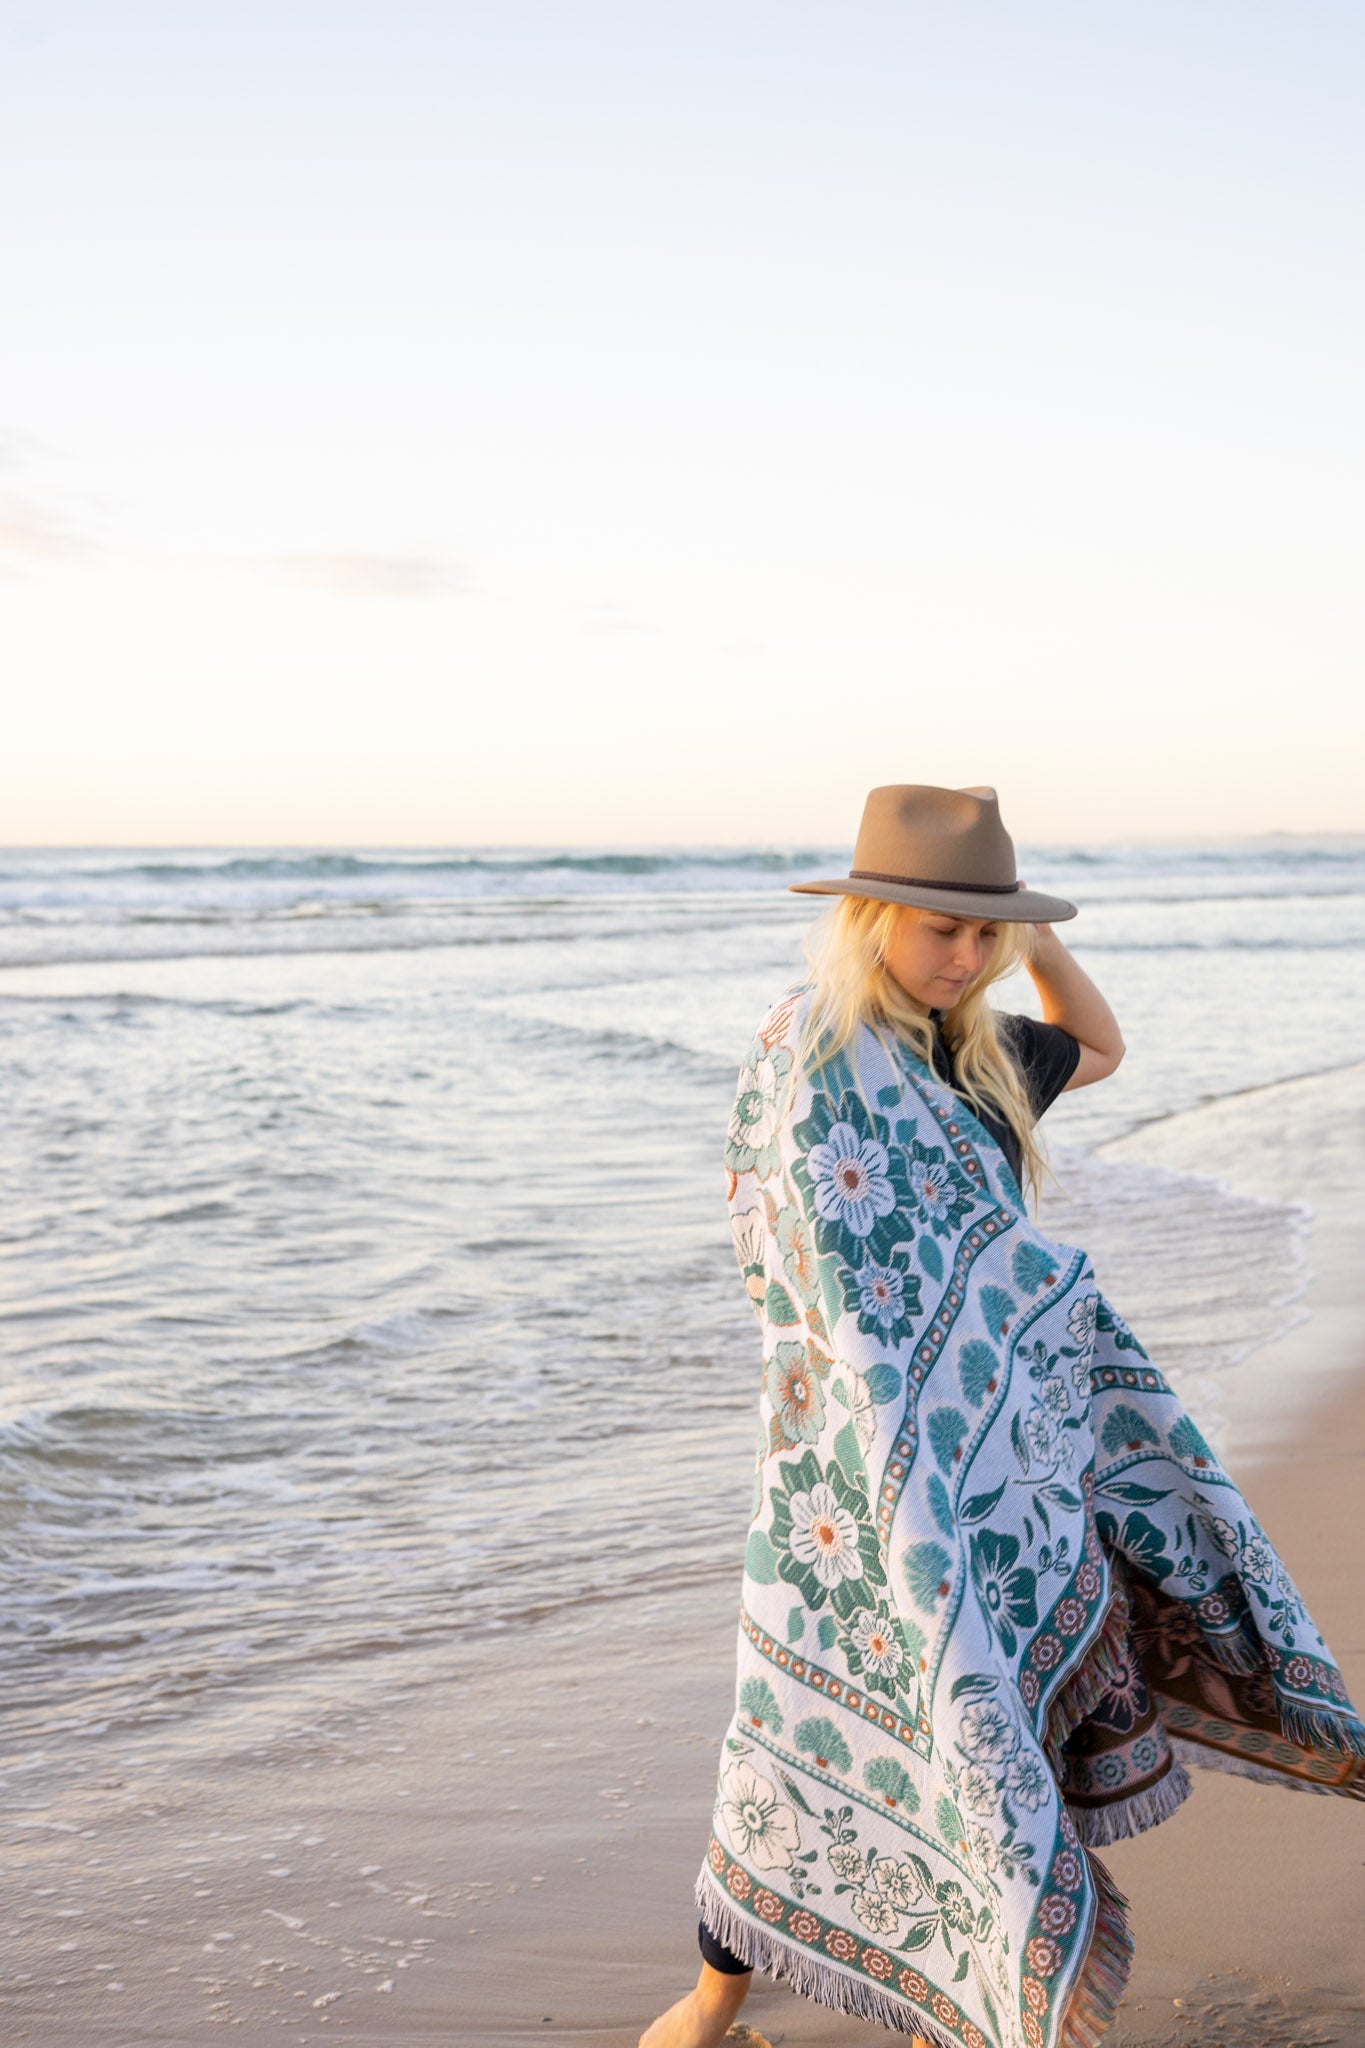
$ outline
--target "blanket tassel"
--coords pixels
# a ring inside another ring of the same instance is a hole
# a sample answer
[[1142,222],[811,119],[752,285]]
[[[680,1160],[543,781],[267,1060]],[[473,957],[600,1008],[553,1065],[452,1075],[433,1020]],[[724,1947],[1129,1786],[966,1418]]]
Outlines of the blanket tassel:
[[1353,1756],[1365,1756],[1365,1731],[1354,1718],[1346,1718],[1330,1710],[1307,1707],[1294,1700],[1277,1697],[1277,1707],[1283,1732],[1288,1740],[1306,1751],[1329,1749]]
[[1336,1783],[1321,1783],[1293,1775],[1216,1748],[1168,1734],[1171,1747],[1179,1762],[1187,1767],[1245,1777],[1258,1782],[1317,1795],[1343,1794],[1348,1797],[1365,1800],[1365,1774],[1355,1779],[1348,1788]]
[[1092,1807],[1068,1806],[1081,1841],[1089,1847],[1102,1847],[1137,1835],[1170,1818],[1192,1794],[1193,1786],[1181,1762],[1173,1761],[1171,1766],[1157,1783],[1127,1798]]
[[[755,1969],[790,1986],[795,1994],[895,2032],[922,2037],[933,2048],[961,2048],[960,2040],[937,2023],[923,2007],[852,1974],[810,1952],[766,1935],[723,1894],[708,1866],[703,1865],[694,1893],[698,1911],[706,1927],[730,1952]],[[1088,2041],[1077,2048],[1092,2048]]]
[[1103,1864],[1087,1850],[1087,1859],[1097,1894],[1096,1920],[1082,1970],[1067,2007],[1059,2037],[1058,2048],[1096,2048],[1113,2021],[1131,1969],[1134,1946],[1126,1915],[1127,1899],[1117,1889]]
[[1240,1629],[1227,1632],[1201,1631],[1203,1648],[1211,1659],[1224,1670],[1235,1675],[1250,1675],[1265,1666],[1265,1653],[1261,1641],[1249,1619],[1244,1618]]

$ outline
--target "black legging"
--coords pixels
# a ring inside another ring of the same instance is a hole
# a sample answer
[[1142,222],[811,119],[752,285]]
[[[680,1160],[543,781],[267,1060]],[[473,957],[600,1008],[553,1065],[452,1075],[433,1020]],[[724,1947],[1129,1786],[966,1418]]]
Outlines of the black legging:
[[699,1923],[698,1938],[703,1961],[718,1972],[729,1975],[750,1974],[752,1967],[735,1956],[713,1935],[704,1923]]

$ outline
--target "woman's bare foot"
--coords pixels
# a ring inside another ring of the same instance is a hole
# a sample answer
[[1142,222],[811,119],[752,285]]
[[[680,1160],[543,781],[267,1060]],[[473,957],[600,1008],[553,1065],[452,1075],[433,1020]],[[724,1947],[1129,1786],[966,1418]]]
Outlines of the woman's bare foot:
[[751,1974],[723,1974],[704,1962],[695,1988],[660,2017],[641,2036],[639,2048],[719,2048],[746,1997],[751,1981]]

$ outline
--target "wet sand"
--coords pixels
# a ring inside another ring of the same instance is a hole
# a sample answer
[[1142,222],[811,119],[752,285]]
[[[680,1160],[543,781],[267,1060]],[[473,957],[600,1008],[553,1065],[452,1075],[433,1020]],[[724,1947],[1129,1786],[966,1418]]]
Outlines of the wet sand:
[[[18,1779],[10,1833],[22,1846],[3,1917],[9,1961],[0,2018],[11,2043],[189,2044],[224,2026],[242,2044],[327,2041],[521,2048],[532,2041],[632,2048],[642,2026],[696,1974],[692,1884],[705,1839],[719,1742],[730,1708],[738,1562],[733,1585],[700,1584],[644,1603],[568,1610],[527,1637],[491,1640],[433,1685],[429,1665],[357,1672],[355,1699],[198,1766],[130,1752],[111,1730],[102,1751],[64,1782],[38,1757]],[[1352,1232],[1365,1214],[1365,1067],[1344,1075],[1280,1085],[1154,1125],[1110,1148],[1111,1154],[1224,1175],[1239,1191],[1312,1204],[1307,1318],[1239,1369],[1238,1424],[1226,1454],[1293,1571],[1359,1702],[1365,1698],[1365,1616],[1359,1560],[1365,1541],[1365,1280]],[[1149,2043],[1365,2043],[1365,1806],[1201,1772],[1194,1799],[1166,1826],[1105,1853],[1131,1904],[1138,1954],[1113,2048]],[[758,1979],[743,2017],[774,2042],[845,2048],[891,2035],[826,2012]],[[687,1530],[659,1531],[660,1552],[685,1553]],[[737,1496],[735,1560],[741,1553],[747,1503]]]

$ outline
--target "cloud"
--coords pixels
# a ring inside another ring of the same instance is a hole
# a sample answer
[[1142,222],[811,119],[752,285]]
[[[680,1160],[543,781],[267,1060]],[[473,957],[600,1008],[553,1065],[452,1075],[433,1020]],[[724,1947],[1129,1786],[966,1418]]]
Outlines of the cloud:
[[300,586],[344,596],[381,597],[430,597],[462,588],[462,579],[449,565],[426,558],[340,553],[277,557],[271,565],[277,573]]

